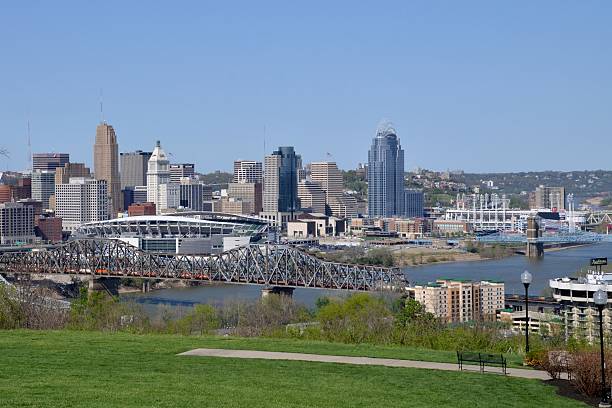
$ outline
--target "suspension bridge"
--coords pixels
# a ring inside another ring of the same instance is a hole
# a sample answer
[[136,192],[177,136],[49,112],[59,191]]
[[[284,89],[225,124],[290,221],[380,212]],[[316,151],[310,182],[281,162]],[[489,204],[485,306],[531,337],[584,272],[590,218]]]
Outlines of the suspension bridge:
[[515,233],[509,233],[499,232],[482,236],[479,236],[475,239],[479,242],[488,243],[532,243],[553,244],[574,243],[578,244],[583,243],[612,242],[612,234],[601,234],[590,232],[583,232],[582,231],[573,233],[565,232],[544,235],[534,238],[528,238],[525,234]]

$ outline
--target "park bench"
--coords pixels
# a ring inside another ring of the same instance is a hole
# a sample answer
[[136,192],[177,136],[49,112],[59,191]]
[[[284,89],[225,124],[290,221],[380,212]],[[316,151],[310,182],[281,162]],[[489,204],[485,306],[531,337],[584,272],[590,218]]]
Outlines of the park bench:
[[457,356],[459,368],[461,370],[463,370],[463,362],[469,362],[478,363],[480,368],[481,373],[485,371],[485,365],[495,365],[501,367],[505,376],[507,373],[507,362],[502,354],[491,354],[487,353],[467,352],[457,351]]

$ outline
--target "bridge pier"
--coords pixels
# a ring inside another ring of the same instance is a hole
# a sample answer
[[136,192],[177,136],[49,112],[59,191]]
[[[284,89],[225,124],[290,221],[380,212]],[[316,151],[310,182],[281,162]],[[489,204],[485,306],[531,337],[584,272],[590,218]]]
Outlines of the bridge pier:
[[143,280],[142,287],[142,293],[146,293],[150,292],[150,281],[148,280]]
[[112,296],[118,296],[119,294],[118,290],[119,286],[119,278],[100,277],[96,277],[89,280],[88,293],[99,292],[104,292]]
[[526,256],[530,258],[540,258],[544,256],[544,247],[542,242],[538,242],[538,238],[541,236],[538,219],[534,216],[530,216],[527,220],[527,229],[526,233],[527,241],[526,252]]
[[527,243],[526,252],[526,256],[530,258],[542,258],[544,255],[544,250],[543,243],[539,242],[529,242]]
[[267,286],[262,289],[261,294],[261,298],[265,298],[271,294],[273,294],[285,296],[292,297],[295,288],[291,287],[287,287],[273,286],[271,287]]

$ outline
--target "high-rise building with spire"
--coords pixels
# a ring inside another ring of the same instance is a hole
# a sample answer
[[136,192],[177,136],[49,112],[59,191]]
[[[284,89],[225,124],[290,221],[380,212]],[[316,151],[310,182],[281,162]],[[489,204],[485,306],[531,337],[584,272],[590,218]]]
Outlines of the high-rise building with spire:
[[180,189],[179,184],[171,183],[170,176],[170,164],[167,156],[161,145],[160,141],[156,141],[156,146],[148,162],[147,181],[147,201],[155,204],[157,212],[159,213],[170,208],[177,208],[180,203]]
[[401,216],[405,213],[404,201],[405,197],[404,188],[404,152],[400,145],[400,141],[393,126],[387,122],[382,122],[378,128],[368,155],[368,216],[372,218],[384,217]]
[[119,157],[117,140],[114,128],[105,122],[101,122],[97,127],[94,148],[94,175],[97,180],[105,180],[107,184],[111,214],[111,218],[115,218],[118,212],[123,211],[121,185],[119,169]]

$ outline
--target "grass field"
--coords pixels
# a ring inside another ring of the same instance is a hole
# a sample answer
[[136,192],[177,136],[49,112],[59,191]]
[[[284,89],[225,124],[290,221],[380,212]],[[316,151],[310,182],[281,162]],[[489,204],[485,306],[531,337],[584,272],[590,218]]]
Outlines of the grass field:
[[[354,347],[326,343],[260,339],[232,339],[80,332],[0,331],[0,405],[10,407],[397,407],[431,407],[435,406],[478,407],[504,406],[509,407],[570,407],[585,406],[573,401],[557,396],[554,388],[537,381],[503,377],[497,375],[397,368],[287,361],[245,360],[198,357],[180,357],[175,354],[197,347],[216,347],[406,358],[414,358],[425,351],[367,346]],[[435,351],[431,360],[444,361],[449,356]]]

